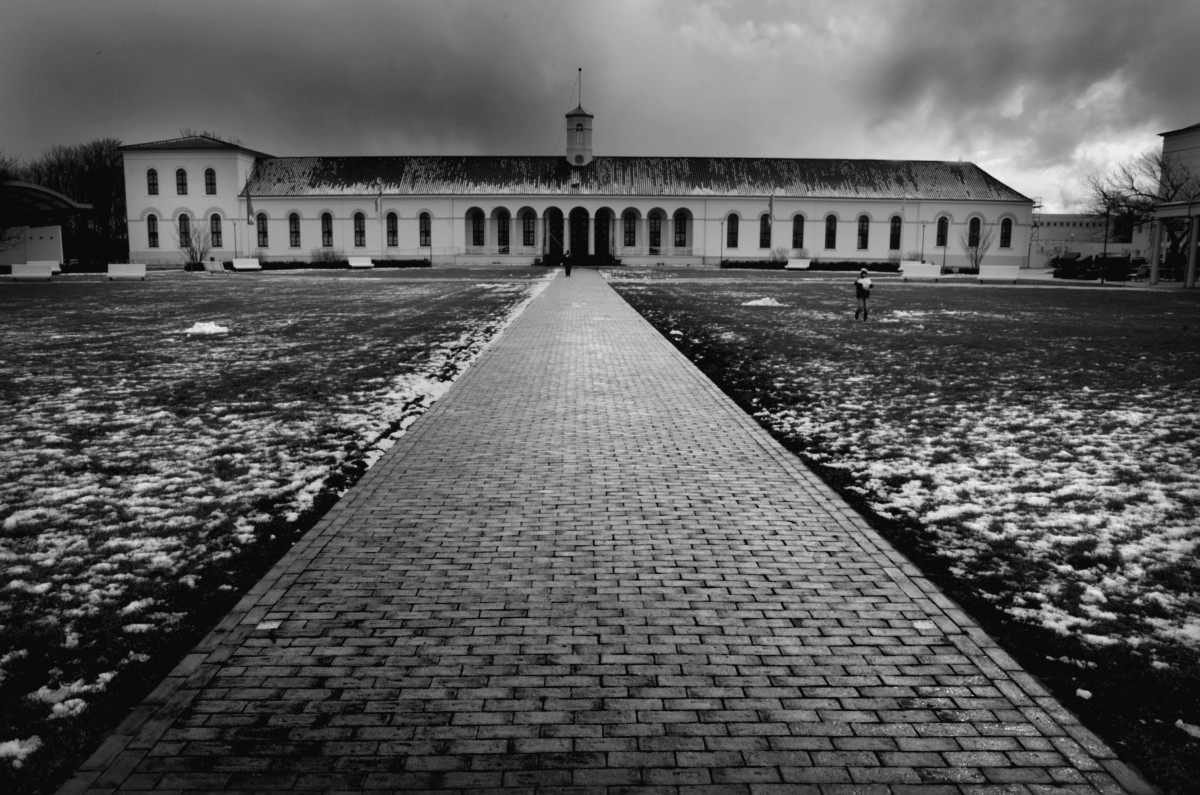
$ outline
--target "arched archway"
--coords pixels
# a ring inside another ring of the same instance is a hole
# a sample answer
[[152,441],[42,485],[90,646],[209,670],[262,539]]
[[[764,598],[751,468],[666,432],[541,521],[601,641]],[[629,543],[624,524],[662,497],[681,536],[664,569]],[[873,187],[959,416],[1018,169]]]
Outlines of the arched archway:
[[564,252],[564,216],[561,210],[555,207],[551,207],[544,212],[544,237],[542,243],[543,254],[553,258],[560,258]]
[[594,224],[595,240],[594,251],[596,258],[610,259],[614,254],[613,235],[615,212],[609,208],[602,208],[596,211]]
[[590,252],[589,239],[589,223],[590,217],[588,211],[582,207],[577,207],[571,210],[569,217],[570,229],[569,227],[570,238],[569,249],[573,257],[577,259],[587,257]]

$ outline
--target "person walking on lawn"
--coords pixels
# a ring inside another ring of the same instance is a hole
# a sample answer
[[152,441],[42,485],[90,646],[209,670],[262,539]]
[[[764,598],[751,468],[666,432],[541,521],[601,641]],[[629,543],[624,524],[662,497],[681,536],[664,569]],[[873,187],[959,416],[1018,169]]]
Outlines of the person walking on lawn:
[[855,292],[858,305],[855,314],[855,319],[867,320],[869,311],[868,305],[868,301],[873,284],[868,275],[868,269],[862,268],[858,278],[855,282]]

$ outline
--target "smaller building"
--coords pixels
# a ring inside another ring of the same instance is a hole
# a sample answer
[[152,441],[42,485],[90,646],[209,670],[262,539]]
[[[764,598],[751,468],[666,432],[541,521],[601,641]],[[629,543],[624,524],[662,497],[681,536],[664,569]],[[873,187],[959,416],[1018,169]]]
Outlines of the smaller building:
[[1147,256],[1149,245],[1149,228],[1140,224],[1131,225],[1089,214],[1042,214],[1035,221],[1033,256],[1034,265],[1070,253],[1077,253],[1084,257],[1104,255],[1115,256],[1127,255],[1134,259]]
[[[1163,162],[1169,161],[1182,171],[1187,180],[1184,189],[1173,200],[1156,206],[1150,246],[1151,282],[1158,282],[1162,255],[1167,248],[1163,240],[1168,234],[1177,235],[1181,232],[1180,224],[1186,224],[1183,234],[1184,286],[1189,288],[1196,286],[1198,251],[1200,247],[1200,122],[1188,127],[1161,133]],[[1174,231],[1168,229],[1166,224],[1175,224]]]

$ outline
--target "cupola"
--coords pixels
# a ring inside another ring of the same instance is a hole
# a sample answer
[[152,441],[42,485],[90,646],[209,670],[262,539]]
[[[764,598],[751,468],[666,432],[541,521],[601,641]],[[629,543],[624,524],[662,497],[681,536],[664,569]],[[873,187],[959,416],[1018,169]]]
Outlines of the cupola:
[[566,156],[569,163],[574,166],[584,166],[591,162],[593,156],[592,141],[592,124],[593,116],[585,111],[580,105],[566,115],[567,127],[567,135]]

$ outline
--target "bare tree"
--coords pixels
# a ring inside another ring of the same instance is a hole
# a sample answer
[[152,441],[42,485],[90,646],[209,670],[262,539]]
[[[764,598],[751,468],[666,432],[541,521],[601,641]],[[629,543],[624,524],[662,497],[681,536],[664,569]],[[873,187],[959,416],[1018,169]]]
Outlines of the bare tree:
[[[8,218],[0,217],[0,251],[14,247],[21,241],[23,233],[23,227],[6,225],[13,222]],[[22,167],[16,158],[6,156],[0,150],[0,183],[11,181],[19,181],[23,178]]]
[[187,271],[201,269],[212,248],[212,237],[210,228],[205,224],[189,218],[188,229],[182,233],[176,228],[175,234],[184,264]]
[[993,229],[989,226],[984,226],[981,222],[979,234],[976,240],[972,240],[968,227],[963,229],[960,234],[960,243],[967,256],[972,268],[978,270],[993,241]]
[[23,180],[60,192],[74,200],[92,205],[92,212],[67,217],[63,225],[67,239],[77,251],[73,256],[121,262],[128,254],[123,160],[119,140],[106,138],[71,146],[55,145],[44,151],[42,155],[23,168]]
[[[1162,203],[1200,199],[1200,174],[1177,159],[1164,155],[1159,151],[1149,151],[1120,164],[1109,174],[1094,174],[1088,177],[1084,186],[1086,206],[1091,214],[1130,224],[1144,224],[1154,220],[1154,207]],[[1164,219],[1166,254],[1181,254],[1186,246],[1187,219]]]

